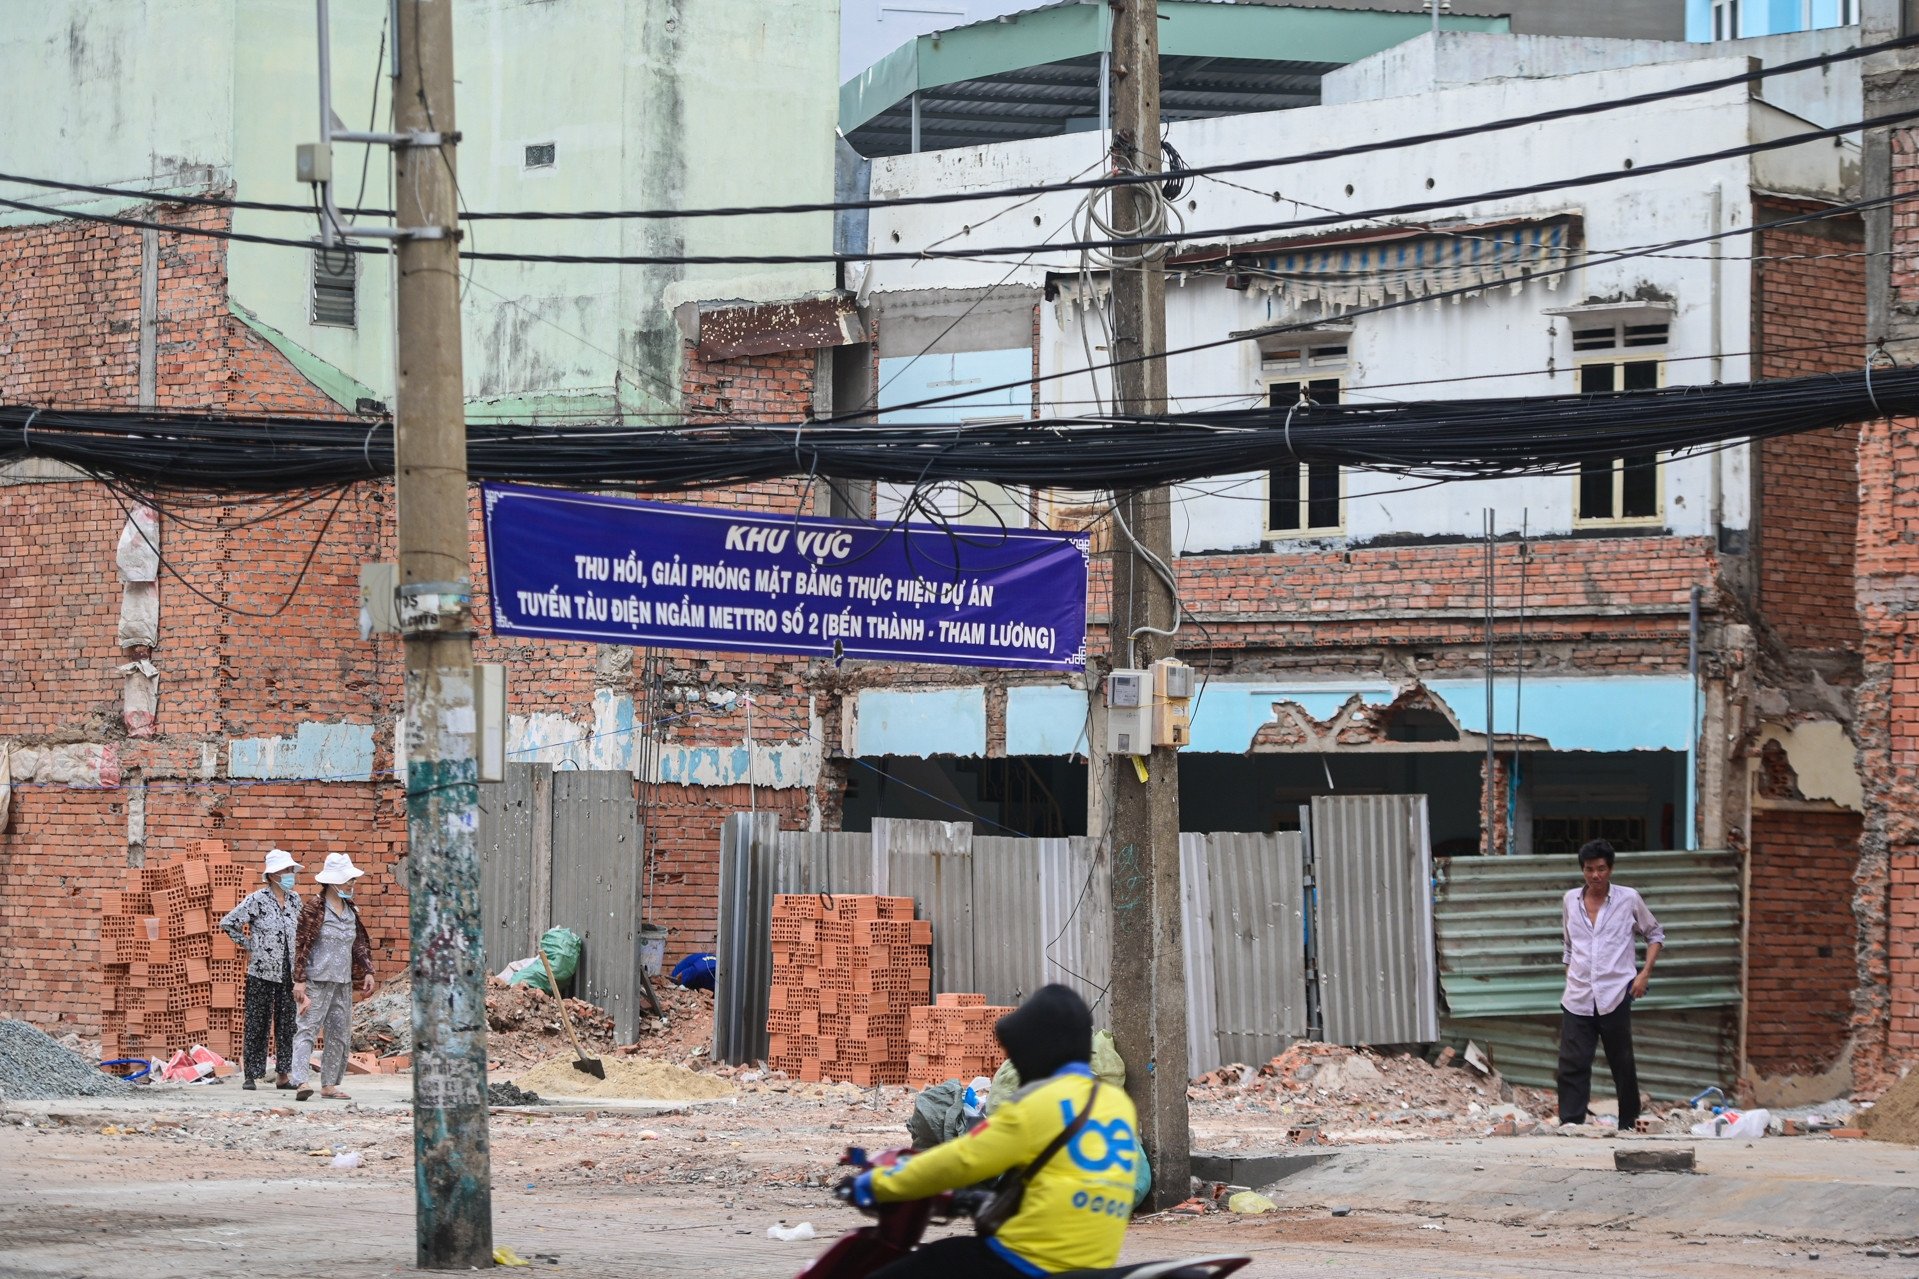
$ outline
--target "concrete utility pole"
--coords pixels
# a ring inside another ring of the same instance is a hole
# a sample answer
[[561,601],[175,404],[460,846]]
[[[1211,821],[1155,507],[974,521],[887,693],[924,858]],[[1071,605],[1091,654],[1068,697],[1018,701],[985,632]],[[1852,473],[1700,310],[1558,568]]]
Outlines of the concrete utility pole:
[[[1111,1014],[1118,1048],[1128,1067],[1128,1089],[1140,1115],[1142,1140],[1154,1172],[1153,1206],[1165,1208],[1188,1198],[1190,1175],[1186,998],[1183,962],[1177,752],[1157,746],[1146,761],[1146,780],[1123,760],[1113,770]],[[1141,668],[1172,652],[1177,600],[1160,571],[1172,562],[1170,493],[1162,487],[1121,499],[1114,542],[1110,640],[1115,662]],[[1164,248],[1155,245],[1143,252],[1117,249],[1112,273],[1116,411],[1154,415],[1166,411]],[[1112,146],[1116,168],[1156,173],[1162,168],[1157,4],[1150,0],[1111,0]],[[1160,191],[1154,185],[1114,188],[1111,222],[1123,234],[1155,224]]]
[[416,1176],[416,1265],[427,1270],[492,1266],[491,1192],[485,1072],[484,961],[481,938],[480,879],[475,833],[478,804],[467,484],[454,149],[454,74],[451,0],[401,0],[395,7],[395,129],[401,135],[436,135],[396,146],[397,225],[416,231],[397,240],[398,349],[396,427],[399,612],[405,647],[405,721]]

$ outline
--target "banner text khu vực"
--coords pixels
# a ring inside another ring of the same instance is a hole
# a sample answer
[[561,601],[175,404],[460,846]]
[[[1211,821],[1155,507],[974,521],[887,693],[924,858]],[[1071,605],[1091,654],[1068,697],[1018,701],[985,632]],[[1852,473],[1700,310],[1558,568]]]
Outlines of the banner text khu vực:
[[485,485],[483,502],[495,633],[590,642],[879,660],[1071,670],[1084,669],[1088,546],[1086,535],[984,526],[901,524],[734,511],[502,485]]

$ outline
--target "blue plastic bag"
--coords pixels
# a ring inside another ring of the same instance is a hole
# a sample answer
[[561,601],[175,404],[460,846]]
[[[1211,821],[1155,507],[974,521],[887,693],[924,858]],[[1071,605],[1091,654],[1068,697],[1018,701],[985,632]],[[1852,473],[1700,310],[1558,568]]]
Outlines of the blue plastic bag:
[[685,988],[710,990],[714,989],[717,966],[717,957],[709,953],[696,953],[685,956],[672,970],[670,976],[675,983]]

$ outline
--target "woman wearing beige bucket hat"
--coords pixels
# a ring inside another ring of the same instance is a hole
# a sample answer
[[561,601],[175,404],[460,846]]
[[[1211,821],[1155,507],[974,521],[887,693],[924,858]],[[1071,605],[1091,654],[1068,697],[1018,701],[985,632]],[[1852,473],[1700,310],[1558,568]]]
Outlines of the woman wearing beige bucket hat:
[[289,1069],[294,1057],[293,1045],[295,1016],[292,980],[294,942],[303,904],[293,889],[299,865],[289,853],[274,847],[267,855],[261,877],[266,885],[247,896],[220,920],[220,926],[247,955],[244,1012],[243,1056],[244,1090],[255,1090],[256,1080],[265,1075],[270,1028],[278,1088],[290,1089]]
[[323,1032],[325,1041],[321,1072],[321,1096],[331,1099],[349,1099],[338,1086],[344,1076],[351,1035],[351,1005],[354,985],[359,984],[362,994],[371,994],[374,983],[369,936],[353,905],[353,882],[364,874],[345,853],[331,853],[314,879],[323,886],[320,896],[310,901],[302,912],[294,945],[293,994],[299,1009],[299,1026],[294,1045],[292,1078],[298,1100],[306,1101],[314,1091],[307,1083],[315,1041]]

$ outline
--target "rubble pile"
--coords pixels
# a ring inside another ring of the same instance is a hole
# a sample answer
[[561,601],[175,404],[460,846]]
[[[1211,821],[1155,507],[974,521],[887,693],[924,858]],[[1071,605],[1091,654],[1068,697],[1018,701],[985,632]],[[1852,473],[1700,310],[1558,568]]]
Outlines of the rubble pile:
[[74,1097],[116,1097],[136,1095],[136,1090],[118,1078],[103,1073],[95,1064],[25,1022],[0,1019],[0,1101],[47,1100]]
[[1872,1139],[1919,1146],[1919,1071],[1913,1071],[1883,1095],[1876,1104],[1864,1112],[1860,1120],[1861,1127]]
[[840,1080],[862,1085],[905,1083],[908,1069],[908,1010],[931,1002],[931,923],[914,919],[912,897],[805,894],[775,896],[771,927],[773,969],[769,1003],[769,1066],[803,1080]]
[[662,976],[651,979],[655,995],[664,1012],[659,1017],[642,1008],[637,1024],[635,1042],[615,1048],[618,1053],[672,1060],[703,1058],[710,1054],[713,1040],[714,994],[709,990],[693,990],[682,987]]
[[1483,1072],[1443,1051],[1438,1065],[1412,1054],[1382,1055],[1369,1050],[1302,1040],[1261,1066],[1229,1065],[1196,1078],[1188,1090],[1198,1113],[1217,1117],[1267,1114],[1279,1121],[1274,1126],[1289,1140],[1306,1143],[1402,1139],[1417,1136],[1513,1135],[1533,1131],[1537,1116],[1549,1113],[1554,1105],[1548,1094],[1507,1086],[1496,1073]]
[[[511,985],[489,976],[486,988],[489,1059],[507,1066],[524,1066],[545,1060],[568,1046],[553,995],[532,985]],[[353,1050],[383,1057],[405,1056],[411,1053],[411,993],[409,980],[397,977],[375,995],[353,1005]],[[614,1026],[612,1015],[595,1005],[575,998],[565,1002],[583,1048],[591,1056],[613,1052]]]
[[128,870],[124,889],[101,891],[99,907],[99,955],[102,971],[102,1054],[109,1058],[162,1057],[189,1044],[202,1044],[223,1056],[235,1056],[242,1025],[241,1002],[245,972],[244,957],[216,924],[253,886],[253,871],[235,864],[224,841],[200,840],[189,853]]
[[1014,1010],[1009,1007],[987,1005],[984,994],[940,993],[933,1004],[910,1009],[908,1034],[910,1050],[907,1083],[920,1088],[950,1079],[968,1080],[980,1076],[993,1076],[1005,1059],[994,1033],[998,1020]]
[[[488,977],[486,995],[489,1058],[511,1064],[537,1062],[548,1058],[567,1044],[555,998],[547,992],[530,984],[509,985],[494,977]],[[565,1005],[583,1050],[590,1056],[604,1055],[613,1048],[614,1024],[611,1014],[584,1000],[568,998]]]

